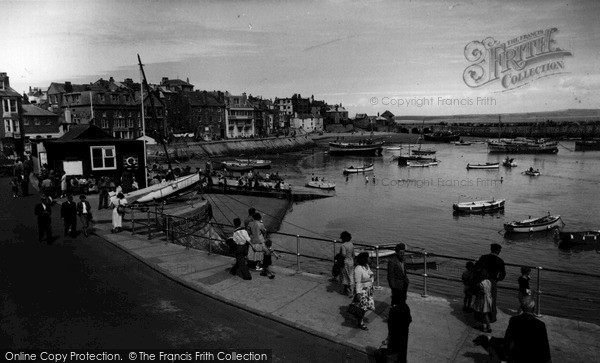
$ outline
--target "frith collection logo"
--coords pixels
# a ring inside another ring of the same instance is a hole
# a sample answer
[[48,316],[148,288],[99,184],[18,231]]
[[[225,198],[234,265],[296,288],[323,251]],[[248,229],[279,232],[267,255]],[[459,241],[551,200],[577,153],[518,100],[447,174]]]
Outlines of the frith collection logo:
[[540,30],[525,34],[503,43],[497,41],[490,37],[480,41],[472,41],[465,47],[464,56],[472,64],[467,67],[463,73],[463,78],[466,85],[472,88],[478,88],[498,81],[505,91],[521,87],[537,79],[563,73],[565,68],[564,57],[573,55],[571,53],[556,46],[554,36],[558,31],[557,27],[544,30]]

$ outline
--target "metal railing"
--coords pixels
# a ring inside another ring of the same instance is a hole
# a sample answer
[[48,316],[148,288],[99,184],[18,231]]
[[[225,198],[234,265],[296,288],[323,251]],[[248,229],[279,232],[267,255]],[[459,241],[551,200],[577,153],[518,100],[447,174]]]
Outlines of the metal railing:
[[[182,245],[187,249],[196,247],[189,243],[178,241],[185,237],[191,237],[206,240],[208,245],[207,249],[209,254],[217,252],[223,253],[228,252],[226,248],[222,248],[218,251],[213,250],[213,242],[224,245],[225,238],[213,238],[194,232],[187,232],[183,230],[178,230],[178,225],[188,226],[190,222],[198,222],[204,226],[208,225],[221,231],[223,235],[229,236],[234,229],[233,225],[211,222],[210,216],[195,218],[174,216],[165,213],[162,205],[158,204],[146,207],[127,206],[131,211],[131,226],[132,234],[137,234],[136,225],[140,225],[147,229],[148,239],[153,239],[152,229],[159,227],[166,236],[166,243],[174,243]],[[293,250],[274,249],[277,253],[294,257],[292,262],[297,273],[302,272],[302,259],[332,263],[342,241],[278,232],[269,232],[269,235],[274,242],[278,242],[272,237],[276,236],[291,238],[287,245],[295,245]],[[407,255],[422,259],[422,268],[418,268],[419,272],[407,271],[407,274],[422,277],[422,286],[421,297],[427,297],[430,279],[462,283],[461,278],[430,274],[429,264],[437,259],[445,259],[456,262],[475,261],[471,258],[434,253],[418,250],[406,250]],[[554,269],[541,266],[530,266],[532,270],[536,270],[535,284],[536,300],[536,314],[541,316],[542,296],[597,303],[600,301],[588,299],[578,299],[568,295],[543,292],[542,287],[543,272],[563,274],[574,276],[593,278],[596,282],[600,281],[600,275],[595,274]],[[355,247],[367,252],[374,258],[374,264],[371,262],[375,277],[375,289],[381,289],[380,278],[380,271],[387,271],[387,267],[382,267],[383,256],[381,252],[393,250],[392,245],[370,245],[358,243],[353,243]],[[302,245],[310,243],[331,244],[332,248],[332,253],[330,257],[318,256],[303,252]],[[449,273],[453,276],[459,276],[463,269],[455,266],[441,270]],[[518,291],[518,287],[498,286],[499,289]],[[143,214],[142,220],[136,220],[135,210]],[[521,265],[505,263],[506,266],[520,268]]]

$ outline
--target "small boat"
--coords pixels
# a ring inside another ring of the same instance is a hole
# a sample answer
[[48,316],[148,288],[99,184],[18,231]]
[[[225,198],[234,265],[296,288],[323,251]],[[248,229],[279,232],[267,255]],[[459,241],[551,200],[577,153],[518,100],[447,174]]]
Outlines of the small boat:
[[494,200],[481,201],[477,201],[457,203],[453,204],[453,209],[455,212],[470,213],[477,213],[479,212],[484,213],[504,209],[505,199],[497,199],[499,200],[492,199]]
[[329,142],[329,155],[371,155],[376,156],[382,154],[383,146],[384,142],[376,142],[371,139],[369,139],[362,142],[351,142],[347,143],[337,142]]
[[560,242],[560,247],[569,247],[581,245],[600,245],[600,230],[589,230],[591,231],[571,232],[559,232],[558,235]]
[[561,215],[548,215],[538,218],[531,218],[520,221],[514,221],[510,223],[505,223],[504,226],[505,230],[509,233],[530,233],[534,232],[547,231],[554,228],[559,228],[564,224],[561,219]]
[[226,170],[230,171],[245,172],[253,170],[255,167],[246,161],[242,162],[236,161],[224,161],[221,163]]
[[271,167],[271,160],[251,159],[235,159],[235,161],[241,164],[247,164],[255,169],[267,169]]
[[541,175],[539,171],[539,169],[535,169],[531,168],[530,169],[523,172],[524,175],[533,176],[537,176]]
[[423,135],[423,139],[426,141],[441,142],[445,142],[447,143],[457,141],[460,139],[460,135],[456,134],[451,131],[439,131],[432,133]]
[[467,169],[498,169],[499,167],[499,163],[488,163],[490,162],[483,164],[467,164]]
[[514,162],[514,158],[511,158],[507,157],[502,161],[503,166],[508,167],[515,167],[518,165]]
[[197,186],[201,180],[199,172],[193,174],[184,176],[168,182],[165,182],[151,186],[125,194],[125,197],[129,203],[143,203],[160,200],[176,195],[177,195],[190,190]]
[[334,190],[336,185],[336,184],[332,182],[318,181],[310,181],[306,183],[307,188],[308,187],[321,189],[328,190]]
[[462,141],[458,141],[454,142],[454,145],[461,146],[469,146],[473,143],[470,142],[461,140]]
[[404,148],[400,146],[394,146],[392,147],[387,147],[384,149],[392,151],[398,150],[402,150]]
[[430,162],[416,161],[409,161],[408,163],[407,161],[407,166],[410,167],[429,167],[431,163]]
[[374,169],[374,164],[371,164],[367,165],[363,165],[362,167],[358,167],[350,166],[344,169],[343,172],[344,174],[357,173],[362,173],[375,170]]

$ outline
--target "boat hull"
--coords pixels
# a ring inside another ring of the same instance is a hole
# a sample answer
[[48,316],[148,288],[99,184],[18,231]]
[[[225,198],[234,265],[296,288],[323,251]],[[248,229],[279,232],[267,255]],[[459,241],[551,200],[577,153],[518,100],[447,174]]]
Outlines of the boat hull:
[[332,155],[382,155],[383,147],[384,142],[380,142],[376,143],[369,144],[345,143],[329,143],[329,154]]
[[481,201],[458,203],[453,205],[453,210],[458,213],[484,213],[491,212],[499,210],[504,209],[505,203],[504,198],[499,200]]
[[434,133],[432,134],[424,134],[422,138],[426,141],[428,141],[446,143],[454,142],[460,140],[460,135],[458,135],[450,133]]
[[585,245],[600,245],[600,230],[596,231],[569,232],[559,232],[559,238],[562,245],[570,246]]
[[583,140],[579,141],[575,141],[575,151],[600,151],[600,140]]
[[491,153],[520,154],[554,154],[558,153],[558,143],[556,142],[539,141],[527,139],[521,140],[513,140],[488,142],[488,152]]
[[188,175],[166,183],[152,186],[130,193],[126,194],[125,197],[130,203],[145,203],[160,200],[191,190],[199,184],[200,180],[200,176],[199,172],[194,174]]
[[491,164],[467,164],[467,169],[499,169],[499,163],[493,163]]
[[540,232],[547,231],[552,229],[561,227],[563,223],[560,216],[551,216],[547,217],[538,218],[533,220],[524,220],[526,221],[507,223],[503,225],[507,233],[527,233]]
[[359,173],[363,173],[371,171],[375,170],[374,169],[373,163],[372,165],[355,168],[348,168],[344,169],[343,173],[346,174]]
[[336,183],[326,182],[319,182],[311,181],[306,183],[306,187],[314,188],[318,189],[329,190],[334,190],[336,185],[334,184]]

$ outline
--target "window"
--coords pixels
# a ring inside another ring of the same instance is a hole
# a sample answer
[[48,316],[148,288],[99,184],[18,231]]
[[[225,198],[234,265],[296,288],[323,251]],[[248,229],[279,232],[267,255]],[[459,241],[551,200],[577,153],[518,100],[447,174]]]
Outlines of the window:
[[72,94],[73,102],[77,103],[80,102],[80,94],[74,94],[73,96]]
[[40,122],[39,118],[35,118],[34,120],[34,124],[36,125],[40,125]]
[[130,101],[130,96],[128,95],[123,96],[125,97],[125,102],[129,103]]
[[12,124],[10,119],[6,119],[8,120],[5,120],[5,132],[8,133],[12,132]]
[[111,100],[114,102],[119,102],[119,95],[117,94],[112,94],[111,96]]
[[51,125],[51,123],[52,123],[50,118],[47,118],[45,124],[47,125]]
[[23,120],[23,124],[26,126],[30,125],[29,124],[29,119],[25,118]]
[[97,95],[99,96],[99,101],[101,102],[105,102],[105,96],[106,95],[102,94]]
[[17,112],[17,101],[14,99],[3,99],[3,105],[4,113],[13,113]]
[[127,122],[128,127],[132,128],[133,126],[133,121],[132,119],[128,119]]
[[92,170],[116,170],[116,163],[115,146],[91,146],[90,150],[92,165]]
[[106,129],[110,128],[109,127],[108,122],[108,120],[103,118],[102,120],[101,118],[101,128]]
[[0,81],[0,90],[5,90],[5,86],[4,81]]

